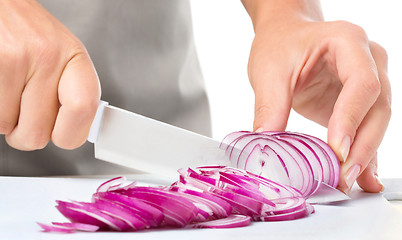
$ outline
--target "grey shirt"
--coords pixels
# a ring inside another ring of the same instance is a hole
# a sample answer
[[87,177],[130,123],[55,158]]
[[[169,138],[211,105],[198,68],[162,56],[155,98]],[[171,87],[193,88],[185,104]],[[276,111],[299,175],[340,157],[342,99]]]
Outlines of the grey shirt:
[[[99,76],[102,88],[102,99],[113,105],[205,135],[210,135],[210,123],[209,108],[202,76],[195,49],[192,30],[189,2],[182,0],[61,0],[39,0],[39,2],[64,24],[84,43],[93,61]],[[87,143],[79,149],[69,151],[60,149],[50,143],[44,149],[31,152],[22,152],[9,147],[1,137],[0,146],[0,175],[35,176],[51,175],[94,174],[114,174],[131,172],[131,170],[104,162],[93,158],[93,144]]]

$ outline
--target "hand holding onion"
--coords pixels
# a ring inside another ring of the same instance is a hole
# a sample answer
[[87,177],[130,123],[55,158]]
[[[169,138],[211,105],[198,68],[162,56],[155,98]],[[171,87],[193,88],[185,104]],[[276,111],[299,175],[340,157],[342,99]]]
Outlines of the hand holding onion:
[[387,70],[387,54],[381,46],[369,40],[361,27],[342,21],[324,23],[318,2],[301,3],[300,1],[242,1],[254,22],[255,36],[249,59],[249,78],[255,93],[255,112],[254,129],[260,131],[284,131],[291,108],[307,118],[328,128],[328,142],[341,160],[341,176],[338,188],[347,193],[356,179],[361,188],[369,192],[380,192],[383,187],[377,176],[377,163],[376,152],[385,133],[391,114],[391,93]]

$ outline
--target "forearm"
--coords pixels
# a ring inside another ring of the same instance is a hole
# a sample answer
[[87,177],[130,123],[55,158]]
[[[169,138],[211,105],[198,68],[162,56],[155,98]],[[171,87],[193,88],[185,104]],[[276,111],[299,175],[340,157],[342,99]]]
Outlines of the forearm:
[[254,26],[254,30],[256,30],[260,24],[268,24],[272,23],[274,24],[300,20],[311,21],[323,21],[323,17],[319,0],[242,0],[242,2],[247,11],[250,16]]

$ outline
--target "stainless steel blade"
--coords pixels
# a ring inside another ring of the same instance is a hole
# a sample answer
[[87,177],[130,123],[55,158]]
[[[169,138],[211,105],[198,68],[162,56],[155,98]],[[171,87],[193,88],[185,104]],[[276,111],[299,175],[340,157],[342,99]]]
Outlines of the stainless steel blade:
[[177,178],[177,170],[180,168],[193,167],[210,164],[213,165],[230,165],[229,161],[225,159],[223,150],[219,149],[219,142],[207,137],[161,122],[121,109],[111,106],[104,107],[103,116],[95,144],[95,157],[99,159],[146,172]]
[[348,200],[350,199],[350,197],[342,192],[325,183],[321,183],[319,188],[316,193],[307,199],[307,202],[313,204],[323,204]]

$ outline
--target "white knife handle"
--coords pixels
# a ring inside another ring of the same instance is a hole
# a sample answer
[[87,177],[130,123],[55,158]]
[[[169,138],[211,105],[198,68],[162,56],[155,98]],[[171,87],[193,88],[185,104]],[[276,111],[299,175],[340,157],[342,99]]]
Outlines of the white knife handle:
[[101,100],[100,101],[100,102],[94,119],[91,126],[87,140],[92,143],[94,143],[96,142],[98,137],[99,131],[101,125],[103,114],[103,112],[105,108],[108,104],[109,103]]

